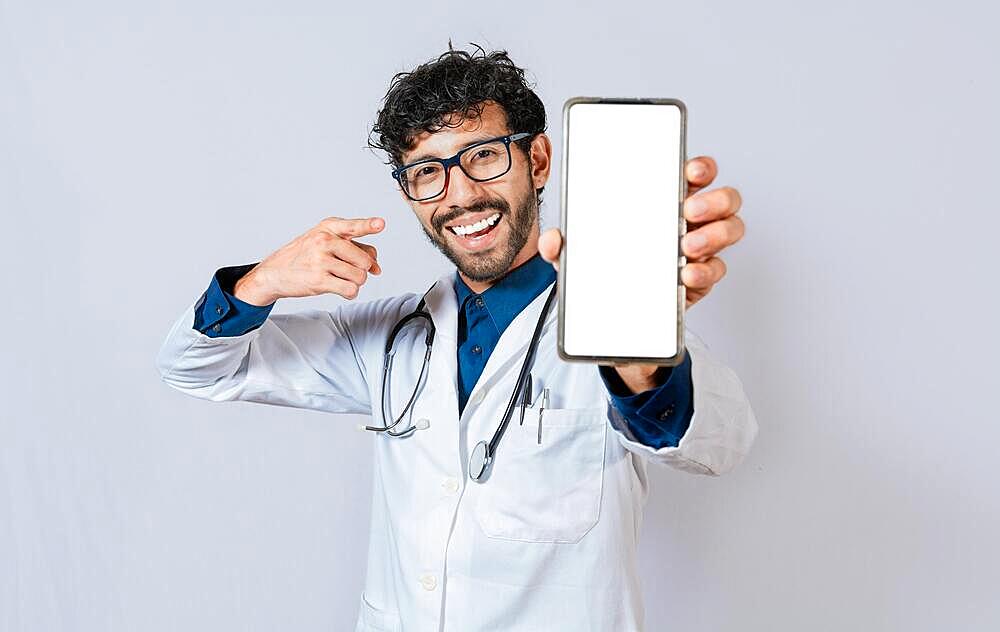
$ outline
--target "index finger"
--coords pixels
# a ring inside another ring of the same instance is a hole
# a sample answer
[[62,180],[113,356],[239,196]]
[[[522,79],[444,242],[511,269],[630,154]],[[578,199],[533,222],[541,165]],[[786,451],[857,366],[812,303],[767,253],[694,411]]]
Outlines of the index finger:
[[688,196],[704,188],[710,184],[718,174],[718,167],[714,159],[708,156],[698,156],[687,161],[685,168],[685,174],[688,184]]
[[342,237],[358,237],[380,232],[384,227],[385,223],[383,219],[378,217],[355,219],[347,219],[335,217],[328,217],[321,222],[321,225],[329,231]]

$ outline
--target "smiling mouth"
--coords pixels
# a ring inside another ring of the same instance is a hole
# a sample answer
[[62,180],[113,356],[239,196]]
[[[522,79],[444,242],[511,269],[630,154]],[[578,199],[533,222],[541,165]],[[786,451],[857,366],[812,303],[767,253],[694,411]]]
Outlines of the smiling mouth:
[[452,237],[465,252],[479,252],[486,251],[494,247],[497,239],[495,234],[503,216],[499,213],[495,213],[479,221],[466,225],[446,226]]
[[445,227],[454,234],[465,239],[475,239],[483,236],[491,232],[499,222],[501,217],[501,213],[495,213],[490,216],[473,223],[464,225],[456,225]]

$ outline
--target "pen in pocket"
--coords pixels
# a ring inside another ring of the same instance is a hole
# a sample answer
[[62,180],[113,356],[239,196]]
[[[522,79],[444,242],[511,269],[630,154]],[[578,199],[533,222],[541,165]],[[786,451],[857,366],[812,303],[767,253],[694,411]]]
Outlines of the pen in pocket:
[[542,392],[541,401],[538,418],[538,425],[537,444],[541,445],[542,423],[542,419],[544,411],[548,406],[549,402],[549,389],[545,388]]

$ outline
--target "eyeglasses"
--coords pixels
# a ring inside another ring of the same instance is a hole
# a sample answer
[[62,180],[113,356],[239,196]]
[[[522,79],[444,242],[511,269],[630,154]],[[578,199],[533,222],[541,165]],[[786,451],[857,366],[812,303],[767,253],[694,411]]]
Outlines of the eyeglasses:
[[404,193],[413,201],[424,201],[440,195],[447,187],[451,166],[458,165],[466,176],[475,181],[481,182],[499,178],[511,169],[510,143],[531,136],[531,133],[521,132],[479,142],[463,149],[451,157],[446,159],[432,158],[405,165],[392,171],[392,175]]

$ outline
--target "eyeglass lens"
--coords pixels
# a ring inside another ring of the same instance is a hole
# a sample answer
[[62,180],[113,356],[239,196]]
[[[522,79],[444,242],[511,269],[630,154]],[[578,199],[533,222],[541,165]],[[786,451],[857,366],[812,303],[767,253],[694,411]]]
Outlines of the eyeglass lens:
[[[460,166],[467,176],[474,180],[483,181],[498,177],[508,170],[510,165],[510,154],[508,146],[502,141],[497,141],[476,146],[463,153],[460,158]],[[446,177],[443,164],[439,162],[427,162],[411,166],[400,173],[400,183],[407,194],[414,199],[426,199],[437,196],[444,190]]]

